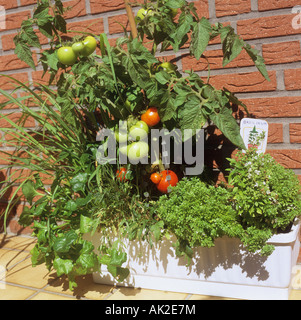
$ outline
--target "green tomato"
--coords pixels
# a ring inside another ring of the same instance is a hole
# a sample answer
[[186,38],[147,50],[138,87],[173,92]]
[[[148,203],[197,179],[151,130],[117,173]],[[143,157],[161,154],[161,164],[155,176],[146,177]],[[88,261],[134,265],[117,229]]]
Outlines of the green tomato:
[[144,19],[146,15],[153,15],[153,10],[147,10],[143,8],[141,8],[137,13],[136,17],[136,21],[138,21],[138,22],[143,20]]
[[131,127],[129,131],[130,135],[130,138],[137,141],[145,139],[147,136],[148,132],[146,131],[142,128],[138,126],[135,125]]
[[147,156],[149,151],[149,147],[147,143],[139,141],[140,142],[135,142],[130,145],[128,149],[128,157],[130,160],[130,161],[134,162],[143,158]]
[[128,151],[130,146],[126,145],[124,146],[123,146],[119,148],[119,152],[125,155],[129,154],[128,153]]
[[161,63],[158,67],[158,70],[162,70],[162,69],[168,73],[171,73],[175,71],[176,70],[176,66],[170,62],[165,62]]
[[82,52],[84,48],[84,46],[83,42],[75,42],[72,46],[72,50],[73,50],[75,54],[79,56]]
[[149,132],[149,128],[145,121],[139,120],[141,121],[138,121],[135,125],[135,126],[140,128],[147,132],[148,134]]
[[97,46],[97,42],[95,38],[91,36],[87,36],[83,41],[83,42],[84,47],[81,53],[82,55],[86,57],[93,53],[95,50]]
[[122,143],[126,142],[128,140],[128,136],[127,133],[119,132],[121,131],[116,130],[115,133],[115,137],[117,142]]
[[57,50],[57,56],[60,63],[71,66],[72,65],[76,62],[77,58],[77,56],[72,49],[72,47],[62,47]]

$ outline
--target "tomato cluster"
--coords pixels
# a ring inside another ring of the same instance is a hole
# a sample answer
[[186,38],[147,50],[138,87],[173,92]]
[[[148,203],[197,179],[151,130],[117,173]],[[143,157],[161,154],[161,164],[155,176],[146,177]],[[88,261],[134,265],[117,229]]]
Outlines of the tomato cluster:
[[159,173],[153,173],[151,176],[151,180],[156,186],[159,191],[163,193],[167,193],[169,192],[169,188],[176,185],[178,183],[178,179],[177,174],[170,170],[165,170]]
[[84,40],[80,42],[76,42],[70,47],[71,46],[66,46],[62,47],[57,50],[57,55],[58,59],[62,64],[70,66],[74,64],[77,60],[77,58],[81,56],[86,57],[90,55],[95,51],[97,44],[97,42],[95,38],[91,36],[87,36]]

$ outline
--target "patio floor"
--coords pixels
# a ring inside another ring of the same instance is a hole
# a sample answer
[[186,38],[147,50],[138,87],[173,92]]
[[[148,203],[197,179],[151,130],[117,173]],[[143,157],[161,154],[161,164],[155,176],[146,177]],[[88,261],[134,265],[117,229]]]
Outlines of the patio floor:
[[[0,300],[72,300],[76,299],[85,300],[231,300],[227,298],[199,295],[187,293],[180,293],[133,288],[126,288],[95,284],[92,279],[91,275],[78,278],[78,286],[72,293],[68,287],[68,281],[63,278],[58,278],[55,271],[48,272],[44,265],[38,266],[34,268],[31,266],[30,251],[33,247],[35,243],[35,239],[28,237],[7,235],[4,240],[4,235],[0,233]],[[300,285],[300,289],[291,290],[290,300],[301,300],[301,281],[299,278]]]

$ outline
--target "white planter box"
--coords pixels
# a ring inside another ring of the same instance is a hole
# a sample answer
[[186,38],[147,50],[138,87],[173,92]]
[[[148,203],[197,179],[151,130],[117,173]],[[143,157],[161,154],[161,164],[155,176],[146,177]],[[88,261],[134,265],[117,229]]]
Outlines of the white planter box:
[[[253,254],[244,249],[239,239],[225,237],[216,240],[214,248],[197,248],[191,265],[187,267],[185,259],[176,257],[172,244],[172,240],[165,239],[151,249],[147,243],[124,240],[127,249],[128,259],[126,267],[130,268],[130,275],[123,284],[117,283],[105,268],[93,274],[93,278],[96,283],[104,284],[139,287],[143,288],[187,293],[257,300],[266,299],[272,300],[285,299],[289,297],[292,269],[296,264],[300,247],[298,236],[301,222],[296,221],[290,233],[275,235],[267,242],[276,246],[276,250],[268,257],[263,257],[258,254]],[[92,240],[96,249],[99,245],[99,234],[94,234]]]

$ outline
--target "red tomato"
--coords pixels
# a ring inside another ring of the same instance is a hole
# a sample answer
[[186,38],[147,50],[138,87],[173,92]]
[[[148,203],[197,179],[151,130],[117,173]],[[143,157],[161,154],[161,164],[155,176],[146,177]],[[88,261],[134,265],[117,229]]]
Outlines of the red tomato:
[[162,177],[161,176],[159,173],[153,173],[150,178],[151,180],[154,184],[158,184],[161,180]]
[[150,127],[154,126],[160,122],[160,119],[157,108],[155,107],[150,107],[143,115],[142,113],[141,120],[143,121]]
[[168,193],[168,187],[171,186],[175,186],[178,182],[178,178],[177,176],[173,171],[169,170],[165,170],[160,173],[161,177],[162,177],[160,181],[157,185],[157,189],[161,192],[164,193]]
[[126,168],[122,167],[123,168],[119,168],[121,169],[116,171],[116,175],[117,179],[121,182],[123,182],[127,181],[126,177],[125,177],[127,172]]

